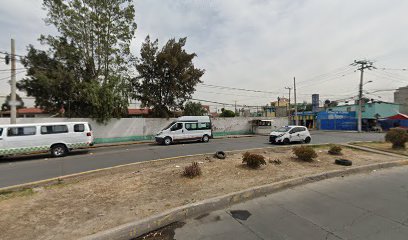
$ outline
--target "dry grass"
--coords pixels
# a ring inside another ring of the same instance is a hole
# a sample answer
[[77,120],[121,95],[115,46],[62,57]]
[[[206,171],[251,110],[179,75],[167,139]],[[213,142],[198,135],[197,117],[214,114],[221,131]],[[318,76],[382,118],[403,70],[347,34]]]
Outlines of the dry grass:
[[354,145],[367,147],[379,150],[400,154],[408,156],[408,144],[406,149],[393,149],[392,147],[392,143],[384,142],[366,142],[368,143],[361,142],[357,142],[359,143],[354,143]]
[[[137,164],[79,177],[66,181],[56,187],[37,188],[32,191],[36,194],[17,195],[9,196],[0,201],[0,230],[2,239],[74,239],[94,233],[155,214],[171,208],[259,185],[271,183],[291,178],[332,170],[344,168],[333,163],[336,156],[332,156],[327,153],[328,148],[316,148],[318,156],[314,161],[306,162],[298,160],[294,157],[290,148],[271,148],[263,150],[250,151],[264,156],[267,162],[279,159],[281,164],[269,164],[255,171],[242,166],[242,152],[231,154],[224,160],[216,160],[211,156],[203,156]],[[353,160],[353,166],[358,166],[381,162],[400,160],[399,158],[353,150],[346,147],[343,152],[348,159]],[[185,166],[191,165],[192,162],[199,162],[203,173],[200,177],[192,179],[183,177],[182,174]]]

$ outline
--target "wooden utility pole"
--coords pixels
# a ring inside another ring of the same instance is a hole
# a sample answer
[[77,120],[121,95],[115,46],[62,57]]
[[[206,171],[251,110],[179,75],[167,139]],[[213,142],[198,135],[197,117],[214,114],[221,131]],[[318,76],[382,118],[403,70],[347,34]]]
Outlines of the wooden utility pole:
[[18,104],[16,100],[16,64],[15,47],[15,43],[14,39],[11,39],[11,54],[10,58],[11,64],[11,79],[10,83],[11,87],[11,96],[9,104],[10,106],[10,124],[16,124],[16,119],[17,113],[16,108]]
[[296,90],[296,81],[294,76],[294,94],[295,110],[295,116],[294,114],[295,121],[295,125],[298,125],[297,110],[297,105]]

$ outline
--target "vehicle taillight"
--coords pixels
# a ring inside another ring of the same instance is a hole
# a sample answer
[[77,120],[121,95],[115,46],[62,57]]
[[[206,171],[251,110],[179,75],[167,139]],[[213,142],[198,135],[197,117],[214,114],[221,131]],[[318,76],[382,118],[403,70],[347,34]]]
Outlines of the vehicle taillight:
[[87,134],[88,137],[93,135],[92,134],[91,132],[87,132]]

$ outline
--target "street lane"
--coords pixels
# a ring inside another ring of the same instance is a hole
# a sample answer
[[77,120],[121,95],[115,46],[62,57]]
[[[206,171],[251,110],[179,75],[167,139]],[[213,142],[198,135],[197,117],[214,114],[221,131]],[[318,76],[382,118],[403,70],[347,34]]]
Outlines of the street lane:
[[[164,146],[152,144],[140,144],[110,147],[95,148],[88,151],[76,151],[65,157],[61,158],[51,158],[47,155],[30,156],[7,158],[0,161],[0,187],[4,187],[66,175],[76,173],[119,165],[156,159],[203,153],[213,153],[221,150],[226,151],[266,147],[274,146],[269,144],[267,136],[255,136],[253,137],[212,139],[209,143],[193,143],[177,144],[169,146]],[[318,144],[323,143],[343,143],[353,141],[378,141],[383,140],[384,135],[377,133],[354,133],[322,132],[316,131],[312,133],[312,143]]]
[[372,172],[371,173],[335,178],[296,187],[239,204],[223,210],[215,211],[193,219],[189,219],[173,232],[174,239],[201,239],[221,240],[267,239],[282,240],[296,239],[315,240],[326,239],[379,240],[389,239],[398,240],[406,240],[408,235],[408,210],[407,206],[408,200],[408,167],[404,166]]

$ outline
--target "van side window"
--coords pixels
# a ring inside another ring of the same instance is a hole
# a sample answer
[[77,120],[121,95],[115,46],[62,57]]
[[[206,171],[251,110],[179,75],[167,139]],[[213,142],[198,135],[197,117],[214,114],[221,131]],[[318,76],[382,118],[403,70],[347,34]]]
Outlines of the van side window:
[[185,128],[188,130],[197,130],[198,126],[198,124],[196,123],[185,123]]
[[176,124],[171,127],[171,131],[175,131],[179,130],[183,128],[183,123],[178,123]]
[[64,133],[68,133],[68,129],[66,125],[51,125],[47,126],[41,126],[41,134],[53,134]]
[[36,133],[36,127],[34,126],[30,127],[14,127],[8,128],[7,135],[8,136],[22,136],[35,135]]
[[208,122],[204,123],[199,123],[198,126],[198,130],[204,130],[211,129],[211,124]]
[[85,130],[85,125],[83,124],[75,124],[74,127],[74,132],[84,132]]
[[3,128],[0,128],[0,136],[2,136],[3,130]]

